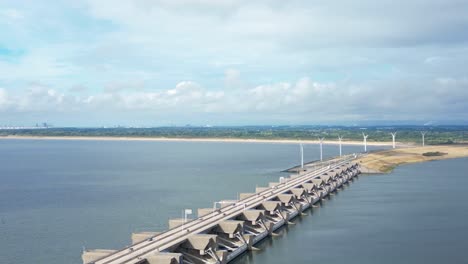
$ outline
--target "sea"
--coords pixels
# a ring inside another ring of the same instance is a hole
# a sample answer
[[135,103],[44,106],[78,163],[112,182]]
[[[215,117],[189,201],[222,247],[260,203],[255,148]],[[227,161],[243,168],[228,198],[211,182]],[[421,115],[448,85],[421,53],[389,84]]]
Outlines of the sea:
[[[256,186],[260,187],[289,174],[281,172],[300,163],[299,144],[248,143],[232,142],[182,142],[134,141],[0,139],[0,264],[25,263],[80,264],[82,249],[118,249],[130,244],[131,232],[167,230],[169,219],[182,217],[185,209],[212,208],[215,201],[237,199],[239,193],[254,191]],[[289,225],[277,231],[279,236],[268,238],[256,246],[261,250],[247,253],[237,258],[233,263],[370,263],[468,263],[465,251],[468,247],[468,191],[468,159],[455,159],[400,166],[393,173],[382,175],[362,175],[337,193],[293,221],[295,225]],[[305,144],[305,161],[319,160],[319,145]],[[325,145],[323,149],[324,158],[339,154],[338,145]],[[342,146],[345,154],[362,152],[362,146]],[[383,148],[370,146],[370,151]]]

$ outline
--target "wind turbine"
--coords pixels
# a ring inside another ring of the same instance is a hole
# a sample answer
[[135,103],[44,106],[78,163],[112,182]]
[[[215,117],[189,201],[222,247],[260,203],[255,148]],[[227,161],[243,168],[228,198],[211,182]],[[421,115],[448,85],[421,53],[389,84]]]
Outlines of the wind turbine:
[[342,142],[343,136],[338,136],[339,142],[339,154],[341,158],[342,155]]
[[368,135],[365,135],[364,132],[362,133],[364,140],[364,152],[367,152],[367,139]]
[[395,141],[396,136],[397,132],[391,132],[393,144],[393,149],[395,149],[396,148]]
[[421,131],[422,139],[422,145],[424,148],[425,144],[425,135],[427,132],[428,131],[423,131],[422,133]]
[[300,147],[301,161],[301,167],[303,170],[304,166],[304,154],[303,145],[304,144],[300,143]]
[[319,138],[320,146],[320,161],[323,161],[323,142],[324,138]]

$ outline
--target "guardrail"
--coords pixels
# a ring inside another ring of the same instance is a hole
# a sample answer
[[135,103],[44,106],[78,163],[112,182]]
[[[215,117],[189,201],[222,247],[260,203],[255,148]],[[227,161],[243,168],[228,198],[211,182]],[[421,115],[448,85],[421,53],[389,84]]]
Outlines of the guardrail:
[[189,221],[182,226],[178,226],[139,242],[129,246],[89,263],[87,264],[133,263],[137,263],[141,261],[144,256],[152,252],[159,252],[184,241],[191,235],[199,233],[216,225],[223,220],[229,219],[248,209],[255,208],[263,202],[273,198],[280,194],[285,192],[292,188],[296,187],[309,180],[318,177],[323,173],[328,171],[332,166],[335,167],[349,162],[358,157],[356,154],[342,157],[332,164],[324,164],[319,168],[313,171],[304,173],[304,175],[291,179],[289,179],[273,187],[270,187],[252,196],[239,200],[231,205],[213,211],[213,212]]

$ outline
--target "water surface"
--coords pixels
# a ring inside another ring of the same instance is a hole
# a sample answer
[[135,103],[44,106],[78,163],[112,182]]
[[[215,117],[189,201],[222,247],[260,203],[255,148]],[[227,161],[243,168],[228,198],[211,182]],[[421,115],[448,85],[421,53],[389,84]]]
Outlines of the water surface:
[[[130,243],[130,233],[137,231],[161,231],[167,229],[167,219],[181,217],[184,208],[198,208],[213,207],[213,201],[224,199],[236,199],[239,192],[253,192],[256,185],[262,186],[271,181],[277,181],[281,171],[299,163],[299,145],[287,144],[192,142],[89,141],[47,140],[0,140],[0,263],[46,263],[50,264],[81,263],[80,256],[82,247],[93,248],[120,248]],[[305,145],[305,159],[309,160],[318,159],[319,150],[317,145]],[[324,146],[325,156],[338,155],[338,146]],[[343,149],[347,153],[360,151],[362,147],[347,147]]]
[[393,173],[386,175],[362,176],[329,200],[323,201],[321,208],[314,208],[310,215],[298,218],[293,226],[289,226],[279,232],[281,236],[268,239],[259,246],[263,251],[246,254],[233,263],[273,263],[357,263],[361,264],[388,263],[425,263],[468,263],[465,252],[468,247],[468,193],[465,188],[468,184],[468,158],[415,164],[399,167]]
[[[0,140],[0,263],[18,263],[79,264],[81,248],[120,248],[130,243],[130,233],[137,231],[159,231],[167,229],[167,219],[181,217],[184,208],[212,207],[214,200],[235,199],[240,192],[253,192],[256,185],[263,186],[283,175],[280,171],[299,163],[299,147],[291,144],[175,142],[26,140]],[[403,166],[390,175],[363,176],[306,216],[296,219],[296,225],[281,229],[279,237],[272,238],[259,245],[263,250],[241,256],[236,263],[406,263],[465,263],[464,249],[468,248],[468,209],[465,203],[468,199],[467,158]],[[305,145],[306,160],[318,159],[318,145]],[[338,155],[338,146],[325,146],[324,156]],[[345,153],[359,152],[362,147],[344,146]]]

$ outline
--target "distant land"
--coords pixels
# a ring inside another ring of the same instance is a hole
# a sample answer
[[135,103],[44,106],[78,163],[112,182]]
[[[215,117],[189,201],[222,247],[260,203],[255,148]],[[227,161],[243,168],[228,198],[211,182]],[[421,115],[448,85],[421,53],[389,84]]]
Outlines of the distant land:
[[339,136],[343,137],[343,142],[362,142],[363,138],[362,133],[369,135],[367,141],[371,143],[383,143],[387,144],[392,141],[391,132],[397,132],[396,141],[402,144],[420,144],[422,140],[421,131],[427,132],[425,136],[425,144],[430,145],[468,143],[468,126],[462,126],[368,126],[364,127],[326,126],[253,126],[211,127],[166,127],[144,128],[128,128],[124,127],[108,128],[62,128],[58,127],[41,129],[22,128],[10,129],[0,129],[0,137],[9,138],[33,138],[38,137],[61,138],[105,138],[150,139],[223,140],[230,140],[281,141],[302,140],[316,143],[318,137],[330,142],[336,142]]
[[438,160],[468,157],[468,144],[455,144],[451,145],[445,145],[405,148],[401,148],[377,151],[369,154],[358,160],[360,161],[362,173],[389,173],[396,167],[400,165]]

